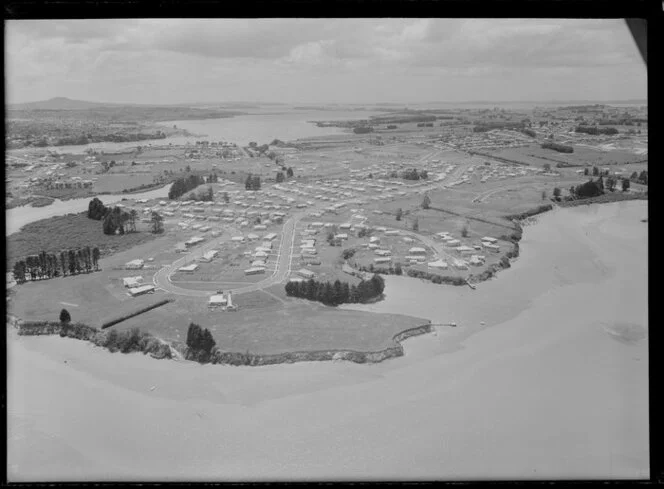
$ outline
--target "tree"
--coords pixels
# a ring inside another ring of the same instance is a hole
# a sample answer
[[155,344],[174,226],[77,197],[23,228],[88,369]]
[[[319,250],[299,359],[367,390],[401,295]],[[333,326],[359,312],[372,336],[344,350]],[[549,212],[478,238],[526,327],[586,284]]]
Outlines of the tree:
[[593,176],[599,176],[599,169],[597,167],[593,166],[592,173]]
[[64,251],[60,251],[60,264],[62,271],[63,276],[66,276],[67,272],[67,255]]
[[260,177],[256,175],[252,177],[252,190],[260,190],[261,188],[261,184]]
[[598,187],[602,192],[603,194],[604,190],[604,181],[602,176],[600,176],[597,181],[597,185]]
[[469,232],[467,225],[464,225],[461,230],[461,236],[465,238],[468,236]]
[[68,323],[71,321],[71,317],[69,312],[65,309],[62,309],[59,317],[61,323],[66,324],[64,323]]
[[414,222],[413,220],[412,229],[414,231],[419,231],[419,223],[418,218],[415,218]]
[[72,275],[76,274],[77,267],[76,264],[76,253],[73,249],[69,249],[71,250],[68,250],[68,262],[70,275]]
[[283,182],[285,180],[284,173],[280,171],[281,172],[277,172],[276,177],[276,182],[279,183]]
[[584,170],[584,175],[587,176],[589,175],[589,171],[588,167],[585,167]]
[[402,273],[403,273],[401,264],[398,262],[397,262],[394,267],[394,273],[397,275],[402,275]]
[[23,261],[18,261],[14,263],[13,272],[13,276],[17,283],[21,283],[25,282],[26,278],[25,273],[25,262]]
[[289,178],[293,177],[293,171],[292,167],[288,167],[287,171],[286,172],[286,176]]
[[630,179],[635,181],[638,180],[638,173],[635,171],[631,174]]
[[163,232],[164,230],[163,223],[163,219],[158,213],[153,211],[151,215],[152,231],[153,234],[159,234]]
[[398,208],[396,212],[396,219],[397,221],[401,221],[403,213],[402,209],[400,208]]
[[129,218],[130,228],[132,232],[136,232],[136,222],[138,215],[137,211],[135,209],[131,209],[129,213]]
[[606,181],[606,187],[609,191],[613,192],[617,183],[615,178],[609,176]]
[[94,247],[92,251],[93,263],[96,270],[99,270],[99,265],[100,251],[98,247]]
[[207,200],[209,201],[213,201],[213,190],[211,186],[209,188],[208,186],[207,196]]
[[645,170],[643,170],[639,175],[638,181],[643,184],[646,185],[648,184],[648,172]]
[[223,192],[222,196],[223,200],[225,203],[229,203],[230,199],[228,193],[229,192]]
[[545,163],[543,166],[543,169],[548,172],[551,170],[551,165],[549,163]]
[[629,190],[630,186],[630,180],[625,178],[623,178],[622,181],[622,191],[625,192]]
[[553,195],[557,200],[560,198],[561,194],[561,189],[557,187],[555,187],[553,191]]
[[547,197],[547,194],[545,190],[543,190],[541,194],[542,201],[543,199],[544,201]]
[[429,209],[430,207],[431,200],[427,193],[425,194],[421,205],[423,209]]
[[576,190],[575,186],[571,186],[569,190],[569,193],[572,198],[574,198],[576,195]]

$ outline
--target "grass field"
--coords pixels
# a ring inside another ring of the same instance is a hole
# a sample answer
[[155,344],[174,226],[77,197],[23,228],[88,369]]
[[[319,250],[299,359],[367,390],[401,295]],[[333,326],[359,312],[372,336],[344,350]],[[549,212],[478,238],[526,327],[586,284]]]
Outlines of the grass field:
[[65,308],[70,312],[72,320],[98,327],[105,322],[135,311],[168,297],[174,297],[175,301],[122,322],[112,328],[122,330],[137,327],[167,340],[184,341],[189,323],[193,322],[210,329],[218,345],[226,351],[261,353],[276,353],[292,351],[338,349],[377,350],[390,345],[392,336],[402,330],[422,324],[423,320],[406,316],[379,314],[340,310],[303,300],[286,298],[282,286],[274,286],[266,292],[258,291],[236,296],[232,299],[239,307],[238,313],[208,310],[206,298],[191,298],[159,293],[130,298],[120,283],[120,278],[129,274],[124,271],[105,271],[75,277],[25,284],[17,287],[10,306],[10,312],[26,320],[57,320],[61,309]]
[[130,233],[123,235],[104,235],[102,228],[102,222],[86,218],[86,213],[81,213],[55,217],[27,224],[18,232],[6,237],[7,252],[6,263],[9,268],[13,267],[14,262],[25,257],[42,251],[58,253],[62,250],[87,246],[99,248],[103,256],[132,248],[143,243],[153,240],[156,236],[149,231],[149,224],[137,223],[137,233]]

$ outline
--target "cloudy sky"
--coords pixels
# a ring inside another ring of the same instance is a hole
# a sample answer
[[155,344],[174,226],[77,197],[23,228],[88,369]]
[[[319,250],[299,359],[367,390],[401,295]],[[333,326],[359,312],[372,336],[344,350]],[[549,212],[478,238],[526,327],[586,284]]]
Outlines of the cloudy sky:
[[170,103],[248,101],[300,103],[374,103],[378,102],[481,101],[619,100],[646,98],[647,72],[624,20],[522,19],[288,19],[205,20],[127,19],[123,20],[65,20],[7,21],[5,49],[7,100],[11,103],[41,100],[59,96],[92,101],[146,103]]

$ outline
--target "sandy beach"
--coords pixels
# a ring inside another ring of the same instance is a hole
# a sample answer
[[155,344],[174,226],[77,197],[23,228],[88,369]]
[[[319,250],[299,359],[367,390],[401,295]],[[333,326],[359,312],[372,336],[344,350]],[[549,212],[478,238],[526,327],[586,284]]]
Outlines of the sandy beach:
[[8,340],[8,477],[10,481],[114,480],[203,481],[243,480],[608,479],[648,477],[648,292],[647,231],[647,200],[553,210],[525,228],[520,257],[495,279],[479,284],[475,292],[467,287],[442,286],[404,277],[386,276],[386,300],[360,309],[414,315],[439,323],[456,321],[458,328],[439,328],[436,333],[406,340],[404,357],[370,366],[337,361],[261,367],[231,367],[152,359],[139,354],[113,354],[82,341],[52,337],[17,337],[12,331]]

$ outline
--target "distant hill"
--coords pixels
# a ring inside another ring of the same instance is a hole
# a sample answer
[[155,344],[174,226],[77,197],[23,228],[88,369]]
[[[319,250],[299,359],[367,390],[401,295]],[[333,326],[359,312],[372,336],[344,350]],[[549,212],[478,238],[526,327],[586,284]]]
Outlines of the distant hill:
[[65,97],[56,97],[48,100],[9,105],[8,108],[14,110],[83,110],[104,107],[120,106],[122,104],[101,103],[70,99]]

